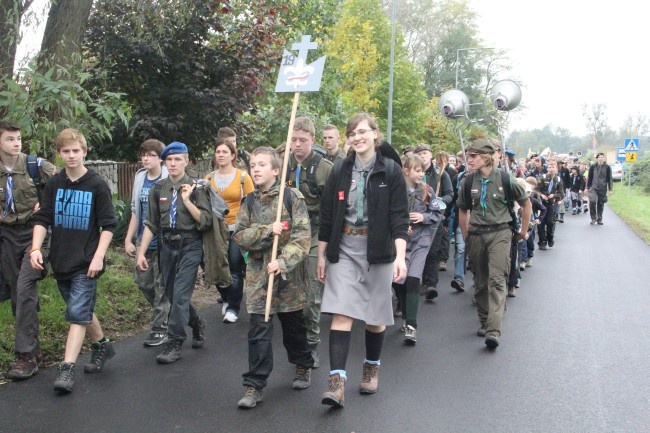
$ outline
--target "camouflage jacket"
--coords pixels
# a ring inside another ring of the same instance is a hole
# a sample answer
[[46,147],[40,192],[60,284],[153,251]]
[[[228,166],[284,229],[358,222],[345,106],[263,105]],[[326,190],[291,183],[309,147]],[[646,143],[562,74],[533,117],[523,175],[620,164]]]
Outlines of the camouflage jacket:
[[[238,213],[234,237],[241,250],[248,252],[247,274],[244,287],[247,309],[250,314],[264,314],[265,310],[268,279],[266,268],[272,256],[273,235],[270,236],[272,224],[275,220],[279,195],[279,182],[269,190],[264,192],[257,188],[251,195],[252,202],[250,206],[245,201]],[[275,276],[272,296],[271,313],[298,311],[306,306],[307,258],[310,247],[311,233],[308,212],[302,195],[297,189],[285,188],[285,194],[292,194],[292,215],[283,207],[281,221],[289,221],[289,229],[280,235],[277,258],[281,269],[281,274]]]

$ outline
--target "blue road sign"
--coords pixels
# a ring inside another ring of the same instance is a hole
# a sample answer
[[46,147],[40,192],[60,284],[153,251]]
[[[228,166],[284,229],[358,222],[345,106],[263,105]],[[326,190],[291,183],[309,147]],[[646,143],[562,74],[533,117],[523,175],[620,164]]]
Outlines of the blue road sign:
[[634,152],[638,151],[639,147],[639,139],[637,138],[626,138],[624,142],[624,148],[626,152]]
[[626,160],[626,152],[624,147],[620,147],[622,148],[617,148],[617,161],[621,161],[621,162]]

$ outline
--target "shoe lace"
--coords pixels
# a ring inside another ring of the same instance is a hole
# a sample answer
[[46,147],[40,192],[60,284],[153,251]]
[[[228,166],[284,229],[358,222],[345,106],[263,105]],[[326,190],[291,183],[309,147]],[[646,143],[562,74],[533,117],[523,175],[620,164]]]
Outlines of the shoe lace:
[[338,391],[342,389],[344,384],[344,380],[339,376],[337,375],[333,375],[335,376],[330,376],[328,380],[328,387],[330,391]]
[[245,396],[243,397],[254,397],[256,393],[256,389],[252,387],[247,387],[245,392]]
[[93,345],[92,349],[91,358],[91,363],[97,364],[101,363],[103,359],[106,352],[106,349],[107,345],[105,344],[97,343],[98,346]]
[[362,381],[365,382],[369,382],[375,377],[377,369],[377,367],[373,365],[371,365],[366,364],[363,368],[362,377]]
[[299,380],[307,380],[309,375],[309,370],[307,367],[300,365],[297,366],[296,375],[296,379]]
[[192,325],[192,329],[193,337],[196,340],[203,340],[204,338],[204,327],[203,323],[201,319],[199,319]]
[[170,340],[170,341],[165,347],[163,350],[162,354],[164,355],[168,355],[176,351],[180,345],[180,341],[174,340]]
[[67,367],[62,365],[58,367],[58,372],[59,380],[64,381],[68,381],[72,380],[73,374],[73,368],[71,367]]
[[13,369],[16,370],[20,371],[29,370],[30,368],[30,358],[21,356],[16,362],[14,365]]

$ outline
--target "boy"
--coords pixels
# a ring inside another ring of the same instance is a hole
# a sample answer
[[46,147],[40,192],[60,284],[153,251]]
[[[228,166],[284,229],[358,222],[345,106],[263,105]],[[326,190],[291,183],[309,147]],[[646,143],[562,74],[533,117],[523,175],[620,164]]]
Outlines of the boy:
[[[125,251],[131,257],[136,258],[136,247],[133,243],[134,236],[136,239],[136,246],[140,244],[144,227],[144,222],[147,218],[149,191],[158,180],[166,178],[168,174],[167,168],[163,166],[160,155],[166,146],[158,140],[150,139],[143,142],[140,147],[140,155],[143,167],[136,172],[131,198],[131,217],[125,239]],[[152,307],[151,333],[143,343],[145,347],[157,346],[167,342],[167,317],[169,313],[169,302],[164,292],[158,265],[158,238],[154,235],[144,256],[151,265],[147,270],[141,271],[136,267],[134,271],[134,279],[142,293]]]
[[202,232],[209,229],[212,224],[212,210],[206,191],[198,188],[196,182],[192,182],[185,172],[189,163],[188,150],[184,143],[173,142],[162,151],[161,158],[165,160],[169,175],[164,179],[159,180],[149,191],[147,216],[140,246],[137,252],[137,266],[140,271],[145,271],[150,267],[146,254],[154,235],[160,235],[159,260],[163,286],[170,305],[167,327],[168,340],[164,349],[155,359],[160,364],[169,364],[179,360],[182,356],[182,345],[187,336],[184,326],[189,325],[192,329],[192,348],[202,348],[204,344],[204,332],[206,323],[191,302],[203,249]]
[[[290,363],[296,364],[296,374],[292,385],[293,389],[304,389],[310,386],[311,370],[314,362],[308,342],[303,310],[306,304],[306,269],[311,237],[309,217],[302,193],[290,187],[284,191],[285,199],[279,203],[280,186],[278,180],[281,162],[270,147],[259,147],[251,153],[251,173],[257,189],[248,195],[238,214],[234,238],[242,250],[249,252],[245,288],[247,308],[250,314],[250,327],[248,335],[249,355],[249,371],[243,374],[243,383],[246,388],[245,396],[237,403],[240,408],[249,409],[262,401],[262,391],[273,368],[272,334],[273,330],[272,321],[264,322],[268,279],[270,274],[274,274],[274,284],[272,296],[271,314],[277,313],[282,326],[284,343]],[[274,235],[279,235],[279,251],[276,260],[271,261]],[[275,222],[278,205],[284,205],[281,222]]]
[[42,159],[29,157],[22,152],[21,130],[19,125],[4,120],[0,122],[0,194],[0,224],[2,228],[0,238],[2,262],[1,272],[10,292],[12,312],[15,319],[15,355],[17,360],[8,373],[9,379],[18,380],[28,379],[37,373],[40,354],[39,340],[38,303],[37,282],[45,276],[46,271],[36,271],[30,266],[29,249],[31,247],[34,212],[38,209],[39,196],[46,181],[56,173],[56,166]]
[[56,139],[56,147],[65,169],[49,179],[45,186],[40,210],[35,214],[32,247],[30,251],[31,265],[35,270],[43,271],[43,257],[41,250],[48,228],[51,227],[50,263],[61,294],[67,305],[65,317],[70,324],[65,350],[64,361],[59,364],[54,389],[62,394],[72,392],[74,382],[75,364],[87,331],[93,343],[91,361],[83,367],[86,373],[101,372],[106,361],[116,355],[112,342],[104,336],[100,323],[94,312],[97,282],[105,267],[105,255],[117,224],[109,186],[97,173],[86,168],[83,162],[87,152],[86,138],[77,130],[69,128],[62,131]]
[[554,246],[555,216],[558,212],[557,205],[564,197],[564,187],[560,178],[557,174],[558,173],[557,162],[554,160],[548,160],[547,174],[538,179],[537,191],[540,195],[543,205],[548,209],[545,217],[538,226],[539,246],[539,250],[546,250],[547,246],[552,248]]

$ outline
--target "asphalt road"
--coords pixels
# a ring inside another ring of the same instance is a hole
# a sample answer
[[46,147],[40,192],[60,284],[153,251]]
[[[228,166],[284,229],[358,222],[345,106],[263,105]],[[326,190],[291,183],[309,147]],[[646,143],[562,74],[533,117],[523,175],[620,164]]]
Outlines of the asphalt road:
[[[241,375],[247,367],[246,317],[231,326],[221,323],[220,306],[212,306],[203,311],[208,320],[206,348],[194,351],[187,344],[181,361],[164,367],[154,362],[160,348],[144,349],[144,333],[116,344],[118,353],[101,374],[90,375],[78,370],[74,393],[59,397],[52,389],[56,369],[43,370],[30,381],[0,385],[0,432],[36,432],[358,432],[650,432],[650,344],[646,343],[650,332],[650,287],[646,275],[650,261],[650,249],[607,208],[603,226],[590,226],[588,215],[566,216],[566,224],[558,224],[555,248],[536,253],[534,266],[525,271],[517,298],[509,299],[500,348],[490,352],[475,334],[478,324],[470,293],[457,294],[450,287],[451,272],[441,272],[440,295],[433,304],[421,303],[417,346],[404,346],[397,325],[388,329],[383,351],[379,391],[373,396],[362,396],[357,391],[363,357],[363,328],[355,324],[348,364],[348,386],[345,409],[335,410],[320,404],[320,394],[325,391],[328,372],[326,331],[321,349],[324,365],[313,373],[311,388],[300,392],[290,389],[294,369],[286,362],[278,321],[275,336],[275,369],[264,392],[264,401],[250,412],[235,407],[242,394]],[[328,329],[329,318],[323,317],[323,328]]]

